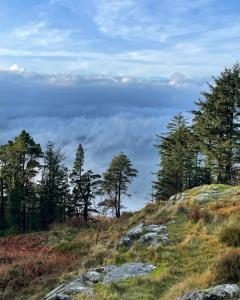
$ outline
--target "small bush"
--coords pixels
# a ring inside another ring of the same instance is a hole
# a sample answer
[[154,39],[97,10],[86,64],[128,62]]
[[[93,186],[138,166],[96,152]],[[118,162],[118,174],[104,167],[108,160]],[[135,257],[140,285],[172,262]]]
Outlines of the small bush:
[[61,242],[56,248],[59,252],[64,253],[73,252],[79,254],[83,254],[81,255],[87,254],[89,250],[89,246],[87,242]]
[[181,204],[178,204],[176,209],[177,213],[182,213],[186,212],[186,209],[184,205],[180,203]]
[[197,223],[200,219],[201,217],[201,215],[199,207],[194,207],[190,213],[189,216],[190,220]]
[[202,209],[200,213],[202,220],[203,218],[204,223],[211,223],[213,221],[214,217],[208,210],[204,209],[203,210]]
[[219,240],[223,243],[224,243],[228,246],[235,247],[239,247],[240,245],[240,220],[235,218],[233,219],[231,219],[228,223],[223,226],[219,233]]
[[218,259],[215,263],[213,269],[214,279],[215,283],[235,283],[239,281],[240,279],[240,250],[236,249],[231,249],[222,256],[218,258]]

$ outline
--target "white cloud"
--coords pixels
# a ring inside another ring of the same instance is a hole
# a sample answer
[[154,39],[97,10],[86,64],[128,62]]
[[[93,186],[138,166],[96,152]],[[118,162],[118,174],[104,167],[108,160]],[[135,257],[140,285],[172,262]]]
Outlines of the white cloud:
[[16,64],[12,64],[14,65],[10,66],[8,70],[11,72],[15,73],[19,73],[20,74],[25,72],[25,69],[23,67]]
[[19,41],[29,42],[28,43],[28,45],[31,46],[37,45],[38,46],[47,46],[55,44],[62,44],[68,40],[69,36],[74,32],[71,30],[61,30],[57,28],[53,28],[48,26],[48,24],[44,21],[40,21],[42,22],[33,23],[25,24],[27,25],[17,28],[15,28],[10,34],[12,37]]

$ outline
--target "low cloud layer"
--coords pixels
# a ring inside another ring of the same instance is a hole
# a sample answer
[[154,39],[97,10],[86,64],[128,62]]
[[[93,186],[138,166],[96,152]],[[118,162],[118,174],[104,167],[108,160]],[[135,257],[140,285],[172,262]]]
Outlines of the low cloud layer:
[[48,141],[52,141],[65,152],[67,166],[71,166],[78,143],[82,143],[85,147],[88,167],[100,173],[106,169],[112,157],[121,151],[125,152],[132,160],[135,166],[139,171],[139,176],[132,187],[133,197],[128,202],[127,206],[132,209],[137,209],[142,206],[151,190],[152,172],[157,169],[158,157],[153,145],[156,141],[156,134],[164,131],[166,124],[175,113],[190,111],[193,107],[193,102],[199,97],[199,93],[204,87],[204,81],[194,82],[186,79],[180,74],[175,74],[169,79],[148,80],[128,77],[88,77],[68,75],[45,75],[29,73],[19,66],[14,65],[7,70],[1,70],[0,75],[1,141],[3,143],[17,135],[23,129],[27,130],[34,138],[38,142],[45,146]]

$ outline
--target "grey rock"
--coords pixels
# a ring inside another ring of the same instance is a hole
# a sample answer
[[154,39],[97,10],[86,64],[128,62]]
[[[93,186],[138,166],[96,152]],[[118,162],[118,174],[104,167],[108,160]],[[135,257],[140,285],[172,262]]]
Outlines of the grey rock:
[[55,296],[55,300],[71,300],[72,299],[71,296],[63,294],[59,294]]
[[105,270],[105,274],[103,280],[104,283],[108,283],[115,282],[131,277],[147,275],[148,274],[156,268],[151,264],[141,263],[126,263],[126,264],[119,266],[111,265],[106,267]]
[[152,264],[140,263],[127,263],[120,266],[111,265],[93,270],[86,273],[80,276],[74,280],[69,283],[63,284],[56,288],[43,298],[43,300],[72,300],[71,296],[76,294],[85,293],[92,294],[94,285],[98,283],[102,283],[106,284],[119,281],[130,277],[147,275],[155,268]]
[[119,245],[123,245],[126,247],[130,247],[136,239],[137,240],[142,244],[151,245],[155,246],[161,243],[165,245],[171,242],[168,237],[167,226],[163,225],[159,225],[153,224],[147,225],[141,224],[134,227],[130,230],[120,239],[119,244]]
[[132,245],[133,241],[133,239],[129,238],[131,237],[125,236],[121,238],[119,242],[119,245],[124,245],[122,246],[128,247]]
[[186,193],[179,193],[177,194],[176,194],[170,197],[168,202],[171,204],[172,204],[178,201],[182,201],[186,199],[188,196]]
[[87,272],[87,273],[83,275],[85,280],[86,280],[94,284],[95,284],[101,281],[102,275],[102,274],[96,271],[91,271]]
[[235,300],[240,299],[240,288],[235,284],[226,284],[224,285],[220,285],[212,287],[206,290],[195,291],[187,293],[185,296],[177,298],[176,300],[212,300],[233,299]]
[[125,236],[122,237],[119,242],[119,245],[123,245],[127,247],[131,246],[134,240],[138,238],[142,235],[144,230],[144,226],[143,224],[139,224],[128,231]]
[[140,243],[143,244],[147,244],[152,246],[156,246],[156,245],[160,244],[160,243],[162,240],[161,236],[158,233],[154,232],[150,232],[142,236],[139,240]]

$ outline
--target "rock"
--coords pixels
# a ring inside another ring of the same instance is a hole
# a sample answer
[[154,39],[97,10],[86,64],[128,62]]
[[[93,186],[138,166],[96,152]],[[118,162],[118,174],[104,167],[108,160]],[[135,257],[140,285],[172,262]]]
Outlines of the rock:
[[122,237],[119,242],[119,245],[123,245],[127,247],[131,246],[134,240],[140,237],[144,230],[144,226],[143,224],[139,224],[128,231],[125,236]]
[[172,204],[178,201],[182,201],[186,199],[188,196],[188,194],[184,193],[180,193],[176,194],[170,197],[168,202],[171,204]]
[[220,285],[212,287],[206,290],[203,290],[190,292],[184,296],[176,299],[177,300],[214,300],[229,299],[233,299],[235,300],[240,299],[240,288],[235,284],[227,284],[223,285]]
[[84,276],[83,274],[85,280],[89,281],[90,282],[95,284],[101,281],[102,275],[102,274],[96,271],[91,271],[87,272]]
[[111,265],[93,270],[86,273],[80,276],[74,280],[69,283],[61,285],[49,293],[43,300],[72,300],[71,295],[82,293],[92,294],[94,285],[98,283],[102,283],[106,284],[119,281],[130,277],[147,275],[155,268],[152,264],[140,263],[126,263],[121,266]]
[[147,244],[152,246],[156,246],[156,245],[160,244],[161,240],[162,241],[161,237],[158,233],[154,232],[149,232],[151,233],[148,233],[142,236],[139,240],[140,243],[143,244]]
[[155,246],[161,243],[163,244],[167,244],[171,242],[168,237],[167,228],[165,225],[159,225],[153,224],[147,225],[141,224],[134,227],[130,230],[128,231],[126,235],[121,238],[119,242],[119,245],[123,245],[126,247],[130,247],[136,239],[137,240],[142,244],[151,245]]
[[103,280],[104,283],[107,283],[116,282],[130,277],[147,275],[148,274],[156,268],[151,264],[141,263],[126,263],[125,265],[119,266],[111,265],[113,266],[107,266],[105,269],[105,274]]
[[84,276],[81,276],[67,284],[63,284],[58,287],[52,291],[43,298],[43,300],[70,300],[73,298],[70,296],[78,293],[86,293],[91,294],[93,291],[91,285],[87,284],[85,279]]
[[132,245],[133,241],[133,239],[129,238],[131,237],[125,236],[121,238],[119,242],[119,245],[124,245],[122,246],[128,247]]
[[55,298],[55,300],[71,300],[72,299],[71,296],[66,295],[62,294],[58,294]]

